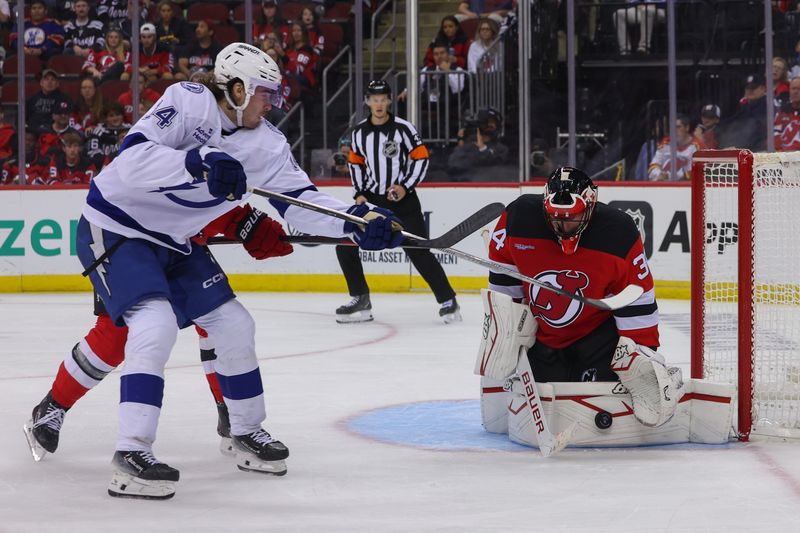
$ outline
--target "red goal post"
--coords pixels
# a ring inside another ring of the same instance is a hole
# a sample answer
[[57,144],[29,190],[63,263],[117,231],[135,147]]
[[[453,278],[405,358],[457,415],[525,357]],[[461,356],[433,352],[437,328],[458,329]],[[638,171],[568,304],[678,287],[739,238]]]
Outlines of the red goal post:
[[694,154],[692,165],[691,336],[691,373],[693,378],[734,383],[738,386],[737,429],[741,440],[747,440],[753,434],[800,438],[800,153],[753,153],[747,150],[702,150]]

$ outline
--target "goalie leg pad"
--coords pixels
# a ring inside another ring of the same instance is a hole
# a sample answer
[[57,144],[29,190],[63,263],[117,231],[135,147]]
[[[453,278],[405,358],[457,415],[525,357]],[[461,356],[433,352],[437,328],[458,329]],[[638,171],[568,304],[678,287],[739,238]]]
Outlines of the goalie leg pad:
[[618,376],[621,382],[631,393],[634,415],[641,424],[650,427],[660,427],[671,418],[683,393],[683,383],[680,370],[676,368],[666,368],[662,355],[648,348],[637,344],[627,337],[620,337],[616,350],[612,359],[611,368]]
[[481,377],[480,383],[481,389],[480,399],[481,409],[481,419],[482,425],[486,431],[493,433],[499,433],[503,434],[508,433],[508,407],[510,399],[510,395],[504,386],[508,380],[499,380],[486,377]]
[[521,347],[527,349],[534,345],[537,327],[536,321],[527,305],[515,303],[511,297],[499,292],[481,289],[481,297],[484,307],[484,319],[481,343],[474,370],[475,374],[499,380],[503,380],[515,372]]

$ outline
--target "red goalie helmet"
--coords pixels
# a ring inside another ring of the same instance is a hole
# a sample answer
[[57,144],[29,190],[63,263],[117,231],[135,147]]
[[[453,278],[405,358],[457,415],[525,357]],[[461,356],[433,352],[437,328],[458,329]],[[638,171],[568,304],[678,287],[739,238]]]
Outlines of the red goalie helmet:
[[587,228],[597,201],[597,188],[589,177],[581,170],[571,167],[558,167],[549,177],[544,188],[544,215],[550,226],[559,239],[563,251],[568,254],[575,253],[581,233]]

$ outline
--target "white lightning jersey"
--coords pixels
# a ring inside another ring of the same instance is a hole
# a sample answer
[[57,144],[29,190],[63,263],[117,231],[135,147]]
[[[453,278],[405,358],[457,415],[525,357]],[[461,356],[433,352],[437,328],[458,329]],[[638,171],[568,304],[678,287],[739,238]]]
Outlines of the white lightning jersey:
[[[201,157],[212,151],[224,151],[242,163],[250,185],[309,201],[344,212],[350,205],[316,190],[306,174],[297,164],[282,133],[264,120],[256,129],[238,129],[220,110],[211,92],[197,83],[182,82],[170,86],[162,97],[131,129],[121,147],[119,155],[95,177],[91,184],[82,215],[93,225],[127,237],[144,239],[187,254],[191,251],[190,239],[210,222],[235,207],[237,203],[210,196],[200,168],[186,155],[190,150],[198,149]],[[303,232],[334,237],[344,236],[343,221],[283,203],[270,201],[293,227]]]

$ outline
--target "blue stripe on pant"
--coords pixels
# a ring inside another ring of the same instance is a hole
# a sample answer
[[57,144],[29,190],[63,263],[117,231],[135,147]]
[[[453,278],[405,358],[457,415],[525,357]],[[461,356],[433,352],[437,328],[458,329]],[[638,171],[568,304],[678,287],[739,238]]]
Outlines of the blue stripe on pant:
[[154,375],[140,373],[136,374],[123,375],[121,378],[120,403],[130,402],[150,405],[160,409],[162,405],[164,386],[164,379]]
[[263,394],[263,387],[261,378],[259,368],[253,370],[244,374],[230,376],[226,376],[216,372],[224,398],[235,400],[243,400],[253,398]]

